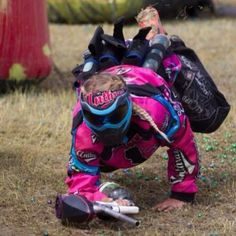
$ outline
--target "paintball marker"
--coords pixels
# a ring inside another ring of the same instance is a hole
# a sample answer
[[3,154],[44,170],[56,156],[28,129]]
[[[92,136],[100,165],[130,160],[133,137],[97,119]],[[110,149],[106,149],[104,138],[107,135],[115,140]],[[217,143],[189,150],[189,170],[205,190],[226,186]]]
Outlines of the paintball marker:
[[88,222],[94,218],[98,214],[103,214],[107,216],[110,216],[119,220],[126,222],[135,226],[137,226],[141,223],[139,221],[124,214],[135,214],[139,212],[139,208],[135,206],[120,206],[114,202],[110,203],[100,202],[92,202],[88,201],[85,197],[77,195],[65,195],[67,196],[58,195],[56,201],[56,206],[55,204],[57,218],[61,219],[64,224],[65,222],[72,223],[79,223]]

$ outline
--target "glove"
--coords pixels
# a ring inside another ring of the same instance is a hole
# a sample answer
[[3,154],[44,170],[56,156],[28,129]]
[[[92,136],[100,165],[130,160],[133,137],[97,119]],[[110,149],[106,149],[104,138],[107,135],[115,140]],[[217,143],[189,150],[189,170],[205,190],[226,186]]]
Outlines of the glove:
[[101,69],[105,69],[116,65],[119,65],[127,49],[125,42],[123,33],[124,17],[120,17],[114,24],[113,36],[108,35],[106,34],[102,34],[101,37],[104,41],[104,45],[102,54],[99,58],[100,65]]
[[84,58],[84,62],[82,65],[75,67],[72,71],[73,75],[75,76],[78,83],[79,84],[83,83],[86,80],[94,74],[100,69],[99,66],[98,58],[101,54],[103,50],[103,46],[101,36],[104,32],[101,26],[98,26],[96,29],[94,34],[88,45],[88,50],[85,51],[83,56]]
[[98,26],[96,29],[94,34],[88,46],[88,48],[92,56],[96,58],[96,57],[100,56],[103,50],[102,38],[101,37],[104,32],[101,26]]
[[128,50],[125,56],[122,61],[122,64],[126,64],[133,65],[141,66],[143,62],[143,60],[146,54],[148,48],[149,42],[149,41],[145,39],[147,34],[148,34],[151,29],[151,27],[147,27],[139,30],[138,34],[134,37],[132,43],[128,49]]

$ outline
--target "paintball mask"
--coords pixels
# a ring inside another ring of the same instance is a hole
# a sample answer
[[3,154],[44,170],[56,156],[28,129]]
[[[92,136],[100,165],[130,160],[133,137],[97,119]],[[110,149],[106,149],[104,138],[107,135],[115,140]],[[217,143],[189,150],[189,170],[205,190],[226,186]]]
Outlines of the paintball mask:
[[126,135],[129,125],[131,119],[132,111],[132,103],[128,92],[126,88],[123,89],[115,90],[100,91],[95,93],[91,93],[85,94],[81,93],[80,100],[82,111],[83,116],[84,120],[87,125],[96,135],[103,144],[107,146],[111,146],[118,145],[125,142]]

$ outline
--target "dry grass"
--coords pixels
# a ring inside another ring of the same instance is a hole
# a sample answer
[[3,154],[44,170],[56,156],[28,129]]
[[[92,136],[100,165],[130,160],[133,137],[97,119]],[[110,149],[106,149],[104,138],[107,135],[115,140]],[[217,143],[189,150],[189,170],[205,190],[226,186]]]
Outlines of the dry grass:
[[[70,145],[71,109],[76,99],[72,90],[60,89],[60,93],[55,93],[50,90],[45,91],[38,88],[29,92],[23,93],[19,90],[0,97],[1,112],[0,117],[0,213],[1,236],[49,235],[59,236],[74,235],[167,235],[236,235],[236,209],[235,198],[236,176],[235,172],[236,164],[236,117],[236,97],[235,93],[236,83],[235,78],[236,66],[235,29],[236,19],[220,19],[209,19],[174,22],[165,22],[167,31],[181,36],[189,46],[195,48],[198,54],[214,78],[218,86],[224,93],[232,105],[232,109],[226,121],[218,131],[210,135],[196,135],[202,157],[202,172],[203,176],[199,181],[199,193],[197,197],[197,204],[172,213],[154,213],[150,208],[167,196],[169,186],[166,180],[166,160],[164,151],[158,151],[156,155],[144,164],[132,169],[128,175],[121,171],[113,175],[113,179],[129,187],[135,194],[136,201],[141,208],[141,213],[137,216],[142,222],[140,228],[134,228],[119,222],[106,222],[95,220],[88,225],[81,228],[66,227],[61,225],[54,215],[54,203],[55,195],[59,192],[65,192],[66,188],[63,182],[66,175],[66,166]],[[53,73],[50,78],[42,83],[39,87],[43,88],[51,86],[56,90],[71,82],[71,76],[69,72],[75,64],[81,62],[81,55],[94,31],[95,27],[91,25],[81,26],[63,26],[50,25],[54,59],[63,76],[68,75],[68,82],[60,80],[58,74]],[[126,38],[131,37],[136,33],[137,28],[133,26],[125,29]],[[112,27],[104,24],[104,32],[111,33]]]
[[213,2],[217,5],[223,5],[236,6],[236,0],[213,0]]

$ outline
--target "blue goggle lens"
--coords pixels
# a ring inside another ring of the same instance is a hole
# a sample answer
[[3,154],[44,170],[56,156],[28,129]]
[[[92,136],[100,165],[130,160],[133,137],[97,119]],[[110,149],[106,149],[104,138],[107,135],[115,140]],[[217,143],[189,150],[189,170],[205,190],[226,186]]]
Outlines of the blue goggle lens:
[[98,126],[102,125],[106,123],[117,124],[124,119],[128,111],[128,104],[126,103],[117,107],[114,111],[109,114],[105,115],[98,115],[94,114],[84,108],[83,112],[86,120],[93,125]]

